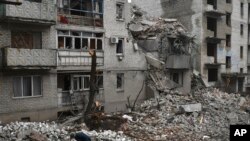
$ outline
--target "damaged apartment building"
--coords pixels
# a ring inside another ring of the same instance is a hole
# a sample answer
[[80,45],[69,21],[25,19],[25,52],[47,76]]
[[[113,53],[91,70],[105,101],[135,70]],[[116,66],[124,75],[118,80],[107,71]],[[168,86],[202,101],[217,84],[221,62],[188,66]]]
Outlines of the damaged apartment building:
[[[131,12],[131,4],[126,0],[21,0],[21,5],[0,4],[0,119],[3,123],[17,120],[26,121],[39,121],[56,119],[64,111],[78,111],[85,108],[88,101],[90,86],[90,76],[92,61],[91,50],[96,50],[96,74],[97,78],[96,85],[97,87],[95,100],[101,103],[105,112],[114,112],[127,110],[128,99],[132,102],[137,101],[139,102],[147,98],[154,90],[150,84],[154,81],[159,91],[170,90],[174,88],[179,88],[182,92],[186,93],[190,91],[191,75],[190,63],[191,61],[190,42],[193,37],[187,35],[186,29],[180,23],[173,19],[147,20],[137,11]],[[142,32],[137,29],[138,25],[144,25],[140,28],[149,29]],[[148,75],[152,81],[149,82]],[[137,33],[141,34],[139,37]]]
[[249,92],[249,78],[248,74],[250,70],[249,67],[249,50],[250,52],[249,43],[249,24],[250,0],[161,0],[153,3],[149,0],[139,1],[141,0],[134,0],[133,3],[139,5],[142,10],[147,11],[153,11],[149,13],[152,16],[168,18],[176,18],[194,35],[196,35],[196,43],[200,46],[198,55],[192,54],[193,58],[196,58],[193,64],[195,70],[199,71],[206,86],[216,86],[228,92],[242,92],[244,93]]
[[[112,112],[121,111],[126,109],[127,97],[134,101],[141,88],[145,78],[146,64],[145,56],[139,52],[134,50],[132,41],[129,37],[127,29],[127,24],[130,20],[130,5],[127,0],[31,0],[22,0],[22,5],[0,5],[0,26],[0,45],[1,49],[0,58],[0,118],[2,122],[7,122],[16,120],[31,121],[39,121],[52,119],[56,119],[61,112],[76,108],[81,109],[85,98],[88,98],[91,64],[91,57],[89,50],[93,49],[96,50],[97,60],[97,82],[98,88],[96,98],[103,105],[105,112]],[[143,86],[142,93],[138,100],[145,99],[145,89]]]

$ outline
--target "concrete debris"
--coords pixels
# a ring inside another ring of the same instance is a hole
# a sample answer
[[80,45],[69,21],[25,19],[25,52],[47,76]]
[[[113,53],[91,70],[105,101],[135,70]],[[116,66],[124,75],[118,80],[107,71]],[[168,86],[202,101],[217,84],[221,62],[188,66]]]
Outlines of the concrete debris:
[[200,112],[202,110],[202,106],[201,103],[197,103],[197,104],[181,105],[180,108],[180,110],[188,113],[195,112]]
[[109,130],[106,130],[98,132],[94,130],[92,131],[87,130],[84,128],[78,129],[78,125],[72,126],[66,126],[60,127],[62,126],[53,122],[48,123],[44,122],[14,122],[4,126],[0,126],[0,141],[14,141],[12,140],[19,141],[69,141],[70,139],[70,133],[73,131],[81,131],[88,135],[94,140],[98,140],[119,141],[133,141],[133,139],[129,137],[128,137],[121,131],[117,131],[117,132]]
[[157,59],[150,54],[146,54],[145,56],[148,63],[149,64],[155,67],[155,68],[162,69],[164,68],[165,64],[165,63]]

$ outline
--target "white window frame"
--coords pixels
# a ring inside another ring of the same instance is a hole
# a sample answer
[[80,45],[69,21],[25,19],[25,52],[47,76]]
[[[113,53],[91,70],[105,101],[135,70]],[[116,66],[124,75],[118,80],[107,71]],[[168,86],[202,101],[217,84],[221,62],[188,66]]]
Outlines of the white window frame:
[[[84,88],[84,82],[85,84],[84,78],[87,78],[85,77],[89,78],[90,81],[90,75],[72,75],[71,78],[71,84],[72,88],[70,88],[74,91],[83,91],[90,90],[90,86],[89,88]],[[75,78],[81,78],[81,81],[82,83],[80,87],[79,80],[80,79],[78,79],[77,84],[77,90],[74,89],[74,78]],[[81,90],[80,88],[81,86]]]
[[[104,50],[104,37],[95,37],[95,33],[90,33],[90,36],[86,36],[84,33],[86,32],[76,31],[60,30],[58,30],[57,33],[57,48],[60,49],[62,48],[58,48],[59,44],[59,40],[58,39],[59,37],[63,37],[64,41],[64,45],[62,49],[74,50],[89,50],[90,48],[90,41],[91,39],[95,39],[95,49],[97,50],[97,40],[101,40],[102,42],[102,49],[97,51],[102,51]],[[71,38],[72,42],[71,44],[72,48],[66,48],[66,37],[67,37]],[[81,41],[80,48],[81,49],[76,49],[75,46],[75,38],[80,38],[80,43]],[[87,39],[88,41],[88,45],[87,49],[85,49],[82,45],[83,42],[82,41],[83,39]],[[80,34],[80,36],[76,36],[71,33],[73,32],[79,32]],[[67,32],[67,34],[61,35],[58,33],[61,31]]]
[[[12,82],[13,80],[12,85],[14,82],[14,78],[16,77],[20,77],[21,79],[21,90],[22,96],[18,97],[20,96],[15,96],[14,91],[14,85],[13,88],[13,98],[26,98],[35,97],[39,97],[43,96],[43,86],[42,88],[43,84],[42,86],[43,82],[42,77],[41,75],[28,75],[24,76],[14,76]],[[31,94],[33,95],[29,96],[24,96],[23,91],[23,78],[26,77],[30,77],[31,79]],[[41,85],[40,83],[41,87],[41,92],[40,93],[42,94],[34,96],[34,92],[33,89],[34,85],[33,80],[34,77],[40,77],[41,81]]]

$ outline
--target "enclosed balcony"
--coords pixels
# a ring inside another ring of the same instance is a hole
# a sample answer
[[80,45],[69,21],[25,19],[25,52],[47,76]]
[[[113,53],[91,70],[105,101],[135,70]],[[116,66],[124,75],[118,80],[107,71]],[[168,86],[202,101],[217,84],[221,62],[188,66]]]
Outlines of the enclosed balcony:
[[78,25],[82,26],[86,26],[103,27],[103,0],[74,0],[58,0],[57,6],[58,4],[57,13],[57,22],[61,24]]
[[56,13],[54,1],[50,0],[22,0],[22,4],[20,5],[14,5],[4,4],[0,4],[0,18],[2,22],[4,22],[8,21],[9,24],[9,22],[20,23],[28,23],[44,25],[51,25],[55,24],[56,20],[55,11]]

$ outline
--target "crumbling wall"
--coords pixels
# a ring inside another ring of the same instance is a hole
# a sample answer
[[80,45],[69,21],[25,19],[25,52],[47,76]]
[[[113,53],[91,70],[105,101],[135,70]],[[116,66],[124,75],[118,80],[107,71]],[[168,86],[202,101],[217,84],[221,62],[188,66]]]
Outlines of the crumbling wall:
[[[104,83],[105,105],[105,111],[107,112],[122,111],[126,109],[127,98],[130,96],[130,102],[134,101],[137,95],[142,87],[143,82],[145,78],[144,72],[146,69],[146,64],[145,55],[140,51],[134,49],[132,38],[128,35],[127,25],[130,20],[131,16],[131,9],[130,5],[127,0],[108,0],[110,1],[105,1],[104,5],[104,9],[105,13],[104,16],[104,27],[106,31],[105,33],[104,50],[104,62],[105,66],[104,75]],[[110,41],[110,37],[115,37],[122,38],[124,42],[123,54],[117,55],[116,52],[116,44],[112,44]],[[116,19],[116,6],[117,2],[124,3],[124,20],[120,20]],[[117,90],[117,77],[116,79],[117,73],[124,73],[124,86],[123,90]],[[143,88],[140,96],[138,100],[144,99],[145,89]]]

